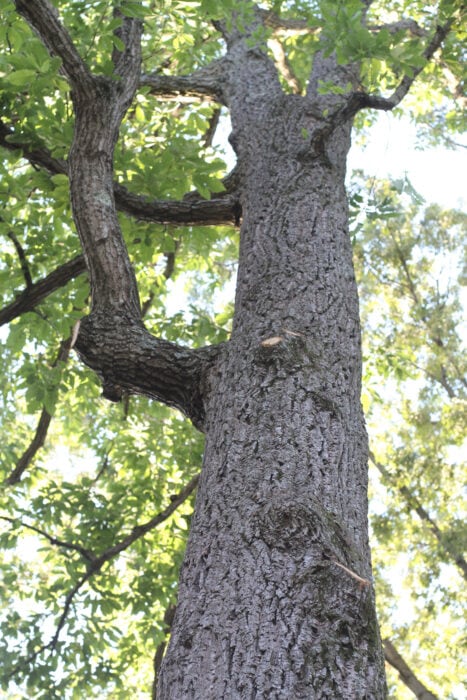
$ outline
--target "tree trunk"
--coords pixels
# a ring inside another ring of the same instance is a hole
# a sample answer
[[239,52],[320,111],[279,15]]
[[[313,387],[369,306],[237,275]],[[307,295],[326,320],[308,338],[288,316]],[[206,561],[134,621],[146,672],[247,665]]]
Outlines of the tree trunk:
[[162,667],[158,695],[159,700],[241,698],[385,698],[385,686],[382,654],[374,607],[367,529],[367,441],[360,401],[361,355],[357,291],[353,272],[344,181],[346,156],[350,145],[351,118],[338,120],[328,129],[313,88],[325,63],[317,59],[308,99],[283,93],[272,65],[262,53],[250,49],[243,37],[228,35],[229,57],[225,77],[226,100],[232,112],[233,144],[237,150],[243,217],[233,335],[209,372],[205,389],[206,445],[204,464],[179,591],[179,600],[169,648]]

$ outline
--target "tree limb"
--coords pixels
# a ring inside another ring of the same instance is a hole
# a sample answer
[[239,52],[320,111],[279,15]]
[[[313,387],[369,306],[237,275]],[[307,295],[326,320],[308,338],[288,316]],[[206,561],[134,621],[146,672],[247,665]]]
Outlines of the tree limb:
[[140,538],[169,518],[182,503],[191,495],[198,485],[199,475],[195,475],[188,483],[176,496],[171,497],[171,503],[162,511],[144,524],[135,526],[127,536],[121,542],[106,550],[98,556],[88,550],[76,545],[59,540],[35,528],[27,526],[45,537],[48,541],[57,546],[75,550],[82,555],[86,562],[86,570],[66,596],[63,609],[53,635],[49,642],[40,646],[36,651],[17,665],[10,674],[10,678],[14,677],[22,668],[36,659],[39,655],[48,650],[52,651],[56,649],[60,634],[65,624],[72,603],[76,595],[92,576],[100,572],[105,563],[110,561]]
[[15,531],[18,526],[36,533],[48,540],[53,545],[65,549],[78,552],[84,559],[91,562],[95,560],[96,558],[94,554],[80,545],[68,542],[56,537],[52,536],[42,529],[15,518],[7,516],[0,515],[0,519],[13,524]]
[[25,281],[26,285],[26,289],[29,291],[33,284],[31,276],[29,266],[25,252],[21,244],[16,236],[13,231],[9,231],[7,235],[13,243],[17,252],[20,262],[21,267]]
[[[39,450],[43,445],[45,441],[52,417],[44,406],[39,420],[34,437],[30,444],[18,461],[9,476],[4,480],[4,484],[10,486],[19,482],[24,472],[29,466]],[[56,367],[59,362],[66,362],[69,356],[70,348],[70,337],[62,342],[57,356],[51,367]]]
[[189,75],[181,76],[164,75],[159,73],[154,73],[142,75],[139,82],[140,87],[149,87],[152,95],[164,100],[170,100],[174,99],[180,102],[198,100],[225,104],[222,86],[223,72],[223,60],[219,59]]
[[15,131],[0,118],[0,145],[6,149],[12,151],[22,151],[23,157],[27,159],[33,167],[38,167],[46,169],[50,174],[68,174],[68,167],[65,160],[54,158],[45,147],[33,148],[28,143],[15,140],[8,140],[15,135]]
[[167,643],[167,637],[170,633],[176,610],[176,605],[169,605],[164,614],[163,620],[165,627],[164,631],[165,633],[165,638],[158,646],[153,660],[154,678],[152,688],[152,696],[151,700],[157,700],[157,690],[158,678],[164,655],[164,653]]
[[383,644],[385,660],[398,672],[401,680],[414,694],[418,700],[438,700],[438,699],[416,676],[397,651],[389,639],[384,639]]
[[408,18],[380,25],[372,25],[367,28],[371,31],[377,31],[386,30],[393,34],[402,31],[407,31],[414,36],[423,37],[427,35],[427,31],[422,27],[413,19]]
[[[198,225],[202,226],[219,225],[238,225],[240,207],[237,196],[233,192],[217,193],[209,201],[198,195],[194,199],[191,192],[189,198],[178,200],[151,200],[147,197],[133,193],[121,184],[113,182],[113,191],[117,209],[123,213],[143,221],[180,226]],[[0,145],[11,151],[21,150],[24,157],[35,167],[45,168],[51,174],[68,174],[68,165],[66,161],[54,158],[45,147],[31,149],[30,145],[25,142],[9,141],[8,137],[14,135],[14,131],[0,119]]]
[[72,86],[80,85],[84,87],[92,83],[92,75],[76,48],[70,36],[60,21],[56,8],[47,0],[15,0],[16,9],[26,20],[31,27],[37,34],[51,55],[60,57],[62,61],[63,71]]
[[321,26],[310,26],[307,20],[291,19],[279,17],[273,10],[265,10],[256,6],[256,10],[264,25],[270,29],[273,35],[284,37],[311,34],[316,33],[321,30]]
[[80,255],[62,265],[42,279],[28,287],[16,297],[16,299],[0,310],[0,326],[11,321],[23,313],[30,311],[34,308],[49,295],[58,289],[64,286],[72,279],[78,276],[84,272],[86,268],[84,256]]
[[278,39],[272,38],[268,40],[268,45],[272,52],[277,68],[289,86],[293,89],[295,93],[300,93],[301,89],[300,85],[293,71],[282,44]]

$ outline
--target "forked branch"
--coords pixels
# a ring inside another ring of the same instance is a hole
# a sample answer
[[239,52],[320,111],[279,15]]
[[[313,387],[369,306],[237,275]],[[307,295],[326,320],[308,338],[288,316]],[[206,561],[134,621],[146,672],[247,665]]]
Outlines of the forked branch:
[[143,394],[179,408],[201,429],[204,416],[204,408],[201,388],[205,372],[218,350],[193,351],[153,337],[144,329],[136,280],[119,224],[114,194],[113,171],[114,150],[122,120],[133,98],[140,81],[142,24],[139,20],[119,15],[122,24],[115,32],[123,46],[122,51],[115,49],[112,55],[114,73],[110,77],[94,76],[83,63],[49,0],[35,0],[30,3],[18,1],[17,7],[42,39],[49,51],[60,56],[71,84],[75,119],[74,137],[69,157],[69,175],[73,216],[80,238],[90,278],[92,300],[90,316],[82,320],[75,346],[84,362],[97,372],[103,381],[103,396],[113,401],[121,400],[124,391]]

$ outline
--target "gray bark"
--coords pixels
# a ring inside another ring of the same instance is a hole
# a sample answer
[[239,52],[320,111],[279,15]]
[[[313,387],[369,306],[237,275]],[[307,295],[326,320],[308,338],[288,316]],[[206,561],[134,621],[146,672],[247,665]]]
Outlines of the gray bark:
[[169,647],[162,667],[158,695],[161,700],[237,698],[385,698],[383,659],[374,608],[367,530],[367,441],[360,403],[360,339],[358,305],[347,224],[347,208],[344,184],[346,154],[350,144],[351,117],[331,123],[321,116],[326,108],[342,114],[336,96],[319,97],[315,86],[333,70],[336,81],[348,81],[331,60],[317,59],[307,98],[283,95],[274,67],[258,49],[251,50],[241,35],[230,34],[224,79],[226,100],[231,112],[241,185],[242,225],[233,335],[209,373],[205,404],[206,453],[188,546],[180,581],[179,600]]

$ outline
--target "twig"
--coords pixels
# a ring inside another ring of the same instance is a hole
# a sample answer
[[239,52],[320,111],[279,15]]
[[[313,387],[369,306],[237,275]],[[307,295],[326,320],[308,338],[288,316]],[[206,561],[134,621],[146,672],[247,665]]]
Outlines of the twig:
[[25,281],[26,285],[26,289],[29,291],[33,284],[28,262],[26,256],[25,252],[21,244],[16,236],[11,230],[7,235],[13,243],[17,252],[20,262],[21,267]]
[[[29,466],[39,450],[43,445],[45,441],[52,417],[45,407],[43,407],[33,440],[17,462],[14,469],[4,481],[4,484],[10,486],[19,482],[24,472]],[[66,362],[68,358],[70,350],[70,338],[62,341],[56,358],[52,364],[52,367],[56,367],[59,362]]]
[[49,534],[45,531],[33,525],[27,523],[16,518],[0,515],[0,519],[10,523],[16,527],[21,527],[33,531],[47,539],[50,543],[58,547],[78,552],[85,559],[90,562],[95,561],[96,558],[94,554],[80,545],[59,539]]

